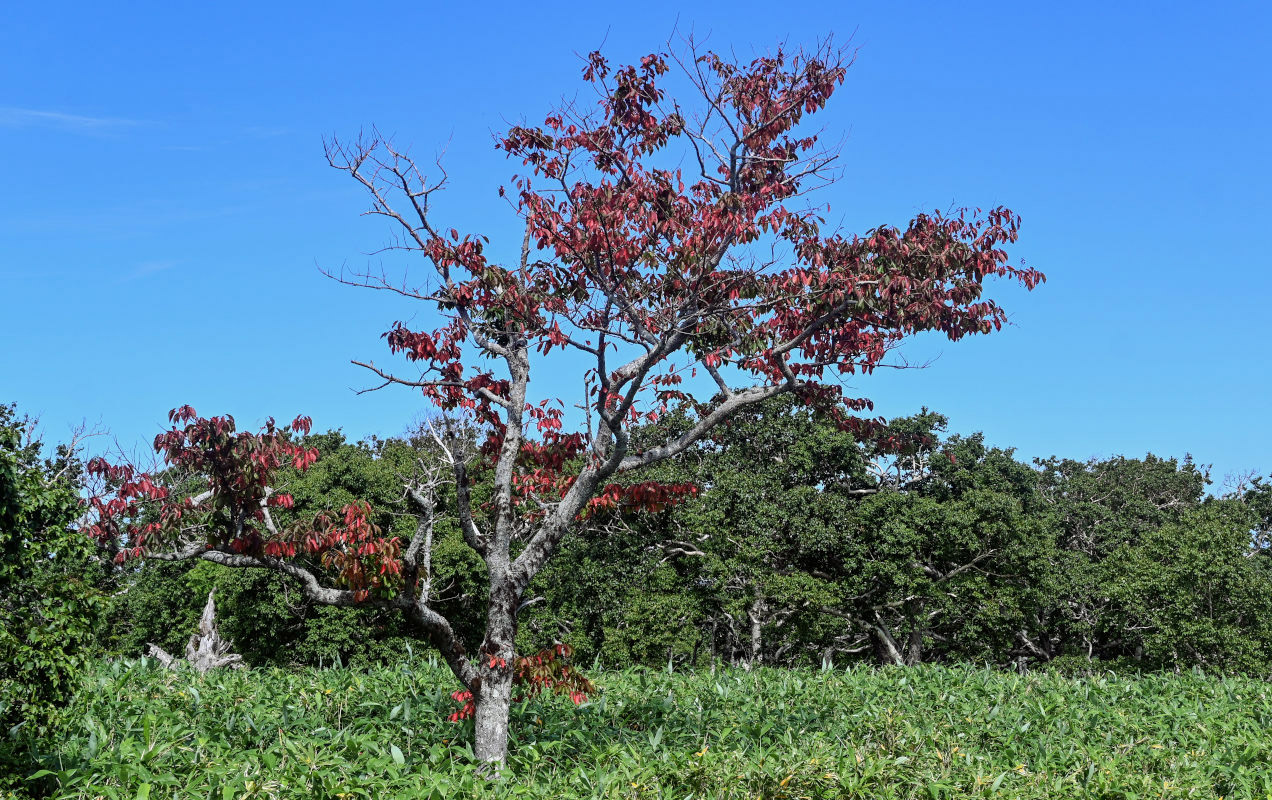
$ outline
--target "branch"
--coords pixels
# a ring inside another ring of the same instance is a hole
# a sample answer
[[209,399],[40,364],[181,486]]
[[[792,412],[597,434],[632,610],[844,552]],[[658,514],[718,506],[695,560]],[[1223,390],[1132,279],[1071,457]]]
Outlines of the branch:
[[451,434],[451,422],[445,419],[446,438],[451,440],[452,444],[448,445],[434,423],[430,421],[426,426],[430,436],[440,448],[446,460],[451,466],[455,482],[458,519],[463,537],[468,546],[484,558],[487,550],[487,539],[478,528],[472,515],[471,486],[466,466],[466,457],[464,453],[456,454],[455,441]]
[[[676,556],[697,557],[705,557],[707,554],[696,545],[688,542],[677,540],[667,540],[656,545],[665,553],[664,558],[659,562],[662,563]],[[704,536],[702,539],[708,538]]]
[[176,658],[152,642],[147,644],[147,655],[156,658],[165,669],[172,669]]
[[418,601],[405,610],[408,614],[427,634],[431,642],[439,651],[455,675],[466,688],[477,694],[480,688],[480,682],[477,670],[468,659],[466,650],[447,619],[431,608]]
[[[453,387],[471,391],[470,387],[463,382],[450,380],[412,380],[401,378],[383,371],[371,363],[351,359],[352,364],[368,369],[384,379],[384,383],[374,388],[361,390],[356,393],[360,394],[380,389],[391,384],[396,384],[419,388]],[[479,387],[477,393],[492,403],[511,409],[510,401],[495,394],[485,387]]]
[[354,591],[323,587],[315,574],[295,564],[272,557],[257,557],[208,548],[206,544],[194,543],[179,551],[147,554],[149,558],[166,561],[201,559],[229,567],[269,569],[291,578],[299,584],[305,595],[318,604],[340,607],[361,607],[394,608],[401,610],[424,629],[433,645],[438,649],[458,679],[469,689],[473,689],[477,674],[475,667],[468,661],[466,651],[447,619],[426,605],[424,598],[416,598],[413,603],[404,594],[390,602],[374,598],[363,601],[356,600]]
[[[422,578],[423,584],[419,589],[418,596],[426,604],[431,596],[432,571],[431,566],[435,517],[434,505],[437,485],[442,482],[436,468],[425,468],[426,480],[413,479],[405,484],[406,495],[417,508],[417,521],[416,530],[403,557],[403,565],[405,569],[405,590],[410,598]],[[417,463],[423,467],[422,460]]]
[[[386,217],[396,222],[415,245],[411,248],[425,253],[445,286],[446,295],[451,298],[456,297],[456,283],[449,266],[429,255],[429,242],[443,239],[428,218],[430,196],[445,187],[447,175],[439,160],[435,163],[442,176],[436,183],[429,184],[413,159],[375,132],[370,141],[359,140],[349,149],[334,140],[325,144],[327,160],[331,167],[348,173],[369,192],[373,199],[372,208],[364,213]],[[456,304],[456,313],[473,335],[477,345],[491,355],[510,358],[512,352],[479,332],[463,304]],[[386,196],[391,191],[400,193],[407,198],[416,219],[414,223],[395,209]],[[380,148],[390,156],[387,162],[375,153]],[[369,177],[363,169],[369,162],[373,168]],[[375,288],[393,288],[386,284]]]
[[194,542],[177,551],[147,553],[146,558],[163,561],[205,560],[224,566],[238,568],[255,568],[272,570],[295,580],[307,597],[319,604],[343,607],[368,606],[386,607],[383,601],[370,600],[362,602],[355,600],[355,591],[324,587],[314,573],[294,563],[270,556],[257,557],[231,551],[212,548],[204,542]]
[[769,399],[793,388],[789,382],[777,385],[756,387],[732,394],[721,402],[688,431],[672,441],[639,454],[624,457],[617,468],[618,473],[648,466],[679,454],[727,419],[744,407]]
[[942,573],[929,565],[916,563],[914,566],[919,566],[925,574],[934,579],[935,583],[943,583],[955,577],[960,574],[973,568],[979,563],[992,556],[997,554],[997,550],[989,550],[979,555],[972,560],[953,569],[947,572]]

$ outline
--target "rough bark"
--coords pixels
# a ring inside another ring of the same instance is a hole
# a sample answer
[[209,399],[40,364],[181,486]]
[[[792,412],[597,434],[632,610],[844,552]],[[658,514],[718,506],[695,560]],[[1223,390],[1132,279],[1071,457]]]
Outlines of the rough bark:
[[476,697],[474,753],[477,759],[492,769],[502,767],[506,759],[509,730],[509,716],[511,700],[512,670],[504,669],[484,680]]
[[486,635],[478,654],[479,683],[473,692],[475,707],[475,734],[474,751],[477,758],[492,770],[502,768],[506,760],[509,728],[509,716],[515,654],[516,616],[520,593],[515,583],[507,575],[508,558],[502,553],[492,553],[489,565],[491,572],[491,595],[487,618]]

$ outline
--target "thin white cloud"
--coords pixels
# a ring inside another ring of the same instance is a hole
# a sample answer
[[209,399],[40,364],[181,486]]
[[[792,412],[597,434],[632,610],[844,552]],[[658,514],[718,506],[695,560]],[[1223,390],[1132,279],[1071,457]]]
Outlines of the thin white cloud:
[[128,274],[124,276],[124,280],[135,280],[159,272],[167,270],[180,263],[180,260],[157,260],[140,263]]
[[144,124],[143,121],[119,118],[85,116],[52,111],[11,107],[0,107],[0,127],[14,128],[33,127],[52,127],[75,131],[101,131]]

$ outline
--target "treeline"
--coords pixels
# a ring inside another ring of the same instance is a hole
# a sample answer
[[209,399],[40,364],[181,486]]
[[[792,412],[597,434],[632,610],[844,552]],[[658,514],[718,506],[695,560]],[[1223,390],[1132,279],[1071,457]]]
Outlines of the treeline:
[[[1193,463],[1158,458],[1023,462],[1010,451],[988,447],[981,436],[947,435],[944,418],[931,412],[895,421],[867,446],[802,408],[779,403],[740,419],[684,456],[634,480],[693,481],[702,489],[693,501],[628,518],[594,512],[585,530],[536,580],[520,611],[520,650],[527,653],[558,640],[574,645],[577,663],[706,669],[713,664],[751,665],[964,662],[1010,668],[1131,671],[1191,668],[1269,676],[1272,665],[1272,490],[1257,480],[1210,497],[1206,472]],[[121,566],[82,533],[84,476],[73,446],[42,448],[15,408],[0,405],[0,793],[32,790],[30,775],[71,723],[56,711],[82,683],[84,665],[103,656],[138,656],[149,641],[180,653],[209,591],[215,587],[223,635],[254,665],[392,662],[420,644],[397,616],[369,608],[339,609],[312,605],[295,587],[264,571],[227,569],[207,562],[172,564],[130,561]],[[306,437],[324,455],[308,472],[291,474],[285,487],[301,510],[313,513],[363,498],[373,504],[375,524],[405,537],[418,521],[402,500],[402,478],[436,463],[435,445],[425,436],[351,442],[333,432]],[[482,628],[481,566],[449,518],[440,518],[433,554],[437,603],[472,642]]]
[[[1027,463],[972,436],[948,435],[945,417],[931,412],[893,421],[870,446],[787,400],[746,415],[681,457],[635,480],[692,481],[702,488],[696,500],[641,516],[596,515],[534,582],[520,613],[520,650],[525,653],[559,640],[574,646],[579,664],[699,667],[722,662],[737,665],[963,662],[1021,668],[1044,666],[1152,669],[1192,668],[1266,675],[1272,671],[1272,555],[1263,550],[1272,529],[1272,489],[1252,480],[1220,497],[1207,496],[1208,474],[1191,460],[1114,458],[1089,462],[1055,458]],[[154,564],[116,574],[99,643],[105,651],[136,656],[151,642],[180,651],[209,590],[215,586],[222,631],[250,663],[279,664],[386,661],[408,651],[407,624],[389,612],[318,607],[277,575],[200,564]],[[286,487],[300,508],[316,512],[360,498],[370,501],[378,526],[408,536],[416,521],[404,506],[400,477],[436,458],[427,437],[351,442],[335,432],[308,437],[324,453],[317,464]],[[483,626],[482,567],[449,520],[440,521],[433,559],[439,607],[475,642]]]

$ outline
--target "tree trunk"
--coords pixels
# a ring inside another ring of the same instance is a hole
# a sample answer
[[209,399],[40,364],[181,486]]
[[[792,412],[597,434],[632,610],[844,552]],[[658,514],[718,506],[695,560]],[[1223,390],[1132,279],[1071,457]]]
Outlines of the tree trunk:
[[186,657],[199,673],[205,673],[215,668],[226,666],[233,668],[242,668],[242,656],[230,652],[231,643],[221,637],[216,625],[214,597],[214,589],[209,594],[199,622],[198,633],[192,635],[186,646]]
[[873,625],[874,630],[877,654],[881,663],[899,666],[905,666],[905,660],[894,638],[889,631],[880,624]]
[[711,621],[711,628],[710,635],[708,640],[709,652],[712,674],[714,675],[716,670],[717,654],[716,641],[718,621],[718,617],[713,614]]
[[486,676],[476,697],[474,750],[477,760],[495,769],[503,768],[506,758],[509,733],[509,721],[512,681],[512,669],[506,669]]
[[911,615],[913,627],[909,633],[907,651],[905,655],[906,666],[916,666],[922,661],[922,644],[923,636],[926,631],[924,623],[929,617],[925,615],[925,603],[917,603],[917,609],[913,609]]
[[475,705],[475,756],[492,770],[502,769],[506,760],[509,732],[509,721],[515,654],[516,618],[519,593],[512,580],[500,574],[500,559],[494,558],[492,565],[491,597],[488,610],[486,637],[478,653],[479,684],[473,692]]
[[906,656],[906,666],[915,666],[922,662],[922,645],[923,629],[916,627],[909,633],[909,641]]
[[763,657],[763,626],[766,619],[768,608],[760,587],[757,583],[754,588],[754,601],[748,612],[750,624],[750,652],[746,666],[748,670],[761,664]]

